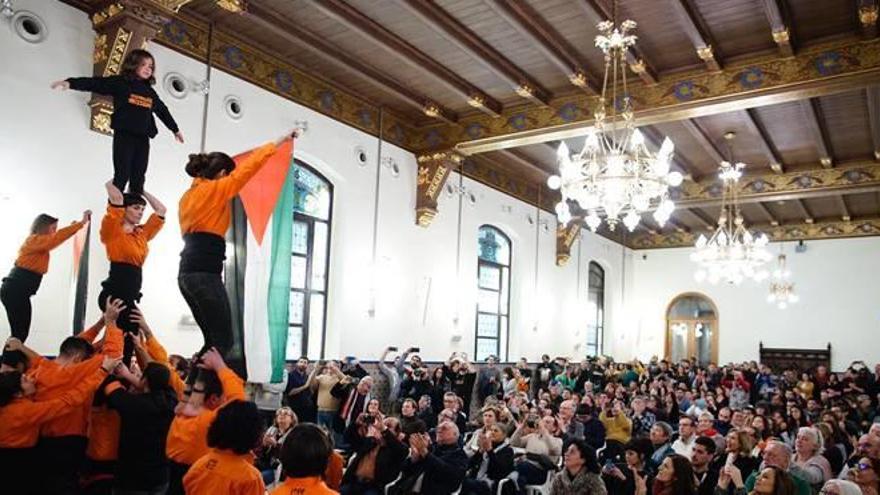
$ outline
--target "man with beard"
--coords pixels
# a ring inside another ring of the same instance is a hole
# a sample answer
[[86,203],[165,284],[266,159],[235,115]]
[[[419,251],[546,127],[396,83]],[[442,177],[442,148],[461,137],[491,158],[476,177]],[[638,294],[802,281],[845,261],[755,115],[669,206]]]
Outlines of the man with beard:
[[300,422],[314,422],[316,418],[316,414],[311,385],[315,377],[316,372],[316,368],[309,373],[308,369],[309,365],[309,361],[307,357],[301,357],[293,366],[288,368],[288,379],[285,394],[285,404],[294,411]]

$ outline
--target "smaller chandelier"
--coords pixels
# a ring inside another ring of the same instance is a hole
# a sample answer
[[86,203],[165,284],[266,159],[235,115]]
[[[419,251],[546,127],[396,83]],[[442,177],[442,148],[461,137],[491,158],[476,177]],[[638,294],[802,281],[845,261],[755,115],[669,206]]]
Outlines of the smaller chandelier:
[[[562,199],[555,207],[559,223],[566,224],[573,218],[569,202],[577,203],[587,213],[583,220],[594,233],[603,222],[598,212],[603,212],[610,230],[614,231],[620,220],[632,232],[641,221],[641,214],[656,205],[653,216],[661,228],[668,220],[675,207],[668,194],[669,187],[678,187],[684,179],[679,172],[669,170],[674,148],[672,141],[666,137],[657,153],[647,150],[644,134],[635,126],[632,99],[628,90],[625,69],[627,52],[636,43],[636,36],[632,32],[636,26],[635,21],[627,20],[618,25],[611,21],[605,21],[597,25],[600,34],[595,39],[595,45],[604,53],[605,69],[602,91],[593,114],[595,121],[580,152],[572,153],[563,141],[558,148],[559,175],[553,175],[548,180],[548,187],[560,190]],[[621,93],[617,93],[620,79]]]
[[767,277],[767,272],[762,267],[773,257],[766,249],[769,240],[764,233],[754,235],[745,227],[738,200],[736,185],[746,164],[739,162],[734,163],[730,142],[735,137],[735,133],[727,133],[724,138],[728,141],[729,161],[721,161],[719,176],[723,183],[722,205],[717,228],[709,239],[701,234],[696,243],[696,251],[690,255],[691,260],[697,263],[700,268],[695,274],[697,281],[707,280],[713,285],[722,280],[730,284],[739,285],[745,278],[760,281]]
[[786,266],[786,255],[780,254],[777,258],[777,267],[772,274],[772,281],[770,285],[770,290],[767,299],[769,303],[775,303],[779,309],[786,309],[789,304],[793,304],[799,302],[799,297],[794,291],[794,285],[790,280],[791,273]]

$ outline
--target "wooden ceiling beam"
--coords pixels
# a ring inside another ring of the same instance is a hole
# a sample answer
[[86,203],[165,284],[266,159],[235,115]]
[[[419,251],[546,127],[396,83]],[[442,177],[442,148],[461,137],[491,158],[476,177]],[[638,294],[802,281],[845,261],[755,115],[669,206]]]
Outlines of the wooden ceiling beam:
[[678,221],[671,217],[666,223],[672,227],[675,231],[679,232],[690,233],[691,229],[687,226]]
[[869,122],[871,132],[873,147],[873,153],[875,160],[880,161],[880,86],[872,86],[866,89],[867,95]]
[[819,161],[823,167],[828,168],[833,167],[833,156],[830,150],[828,132],[824,124],[818,102],[810,98],[800,101],[805,118],[805,122],[809,128],[812,140],[815,145],[820,157]]
[[761,0],[766,16],[771,28],[771,35],[779,50],[780,55],[784,57],[789,57],[794,56],[794,46],[791,38],[794,27],[790,25],[790,18],[787,19],[779,4],[779,0]]
[[686,211],[693,217],[703,226],[705,230],[709,231],[713,231],[717,225],[716,221],[709,218],[701,209],[697,208],[685,208],[682,210]]
[[489,0],[488,3],[498,15],[513,27],[522,35],[532,41],[537,49],[543,53],[548,59],[566,75],[572,85],[598,95],[602,90],[597,84],[597,78],[592,78],[576,50],[564,39],[535,11],[525,2],[517,0]]
[[507,149],[505,150],[499,150],[499,153],[503,155],[506,159],[517,166],[531,170],[540,174],[545,178],[549,177],[552,173],[536,163],[536,161],[516,150]]
[[814,215],[810,212],[805,203],[802,199],[795,199],[793,202],[796,208],[804,219],[804,223],[811,224],[814,222]]
[[244,15],[252,22],[261,28],[270,32],[287,42],[304,47],[317,54],[323,59],[337,66],[357,73],[373,84],[394,95],[413,107],[423,112],[428,108],[433,106],[437,110],[435,116],[439,119],[449,123],[457,122],[457,116],[454,112],[435,103],[429,98],[414,91],[359,60],[314,34],[302,28],[293,24],[275,11],[266,7],[260,2],[251,0]]
[[[446,11],[435,3],[422,0],[395,0],[397,4],[406,9],[432,29],[489,69],[497,76],[505,81],[515,89],[519,95],[539,105],[548,106],[551,95],[549,91],[512,62]],[[531,91],[526,90],[531,87]]]
[[878,21],[878,0],[859,0],[859,18],[863,37],[867,39],[875,38],[878,33],[877,23]]
[[753,204],[755,204],[759,210],[765,217],[770,224],[774,226],[778,226],[780,222],[776,216],[771,212],[769,208],[765,203],[761,202],[757,202]]
[[689,119],[686,119],[679,122],[692,136],[710,157],[713,162],[718,163],[726,159],[722,153],[695,120]]
[[470,105],[492,116],[499,116],[502,110],[502,104],[451,70],[444,66],[397,35],[342,0],[317,0],[308,4],[317,8],[326,15],[338,21],[350,29],[371,40],[388,53],[405,60],[409,64],[431,76],[467,100]]
[[851,220],[851,215],[850,211],[846,202],[845,196],[843,194],[835,196],[835,200],[839,209],[841,213],[841,220],[847,222]]
[[713,40],[704,22],[700,17],[695,7],[690,0],[671,0],[668,3],[679,21],[679,26],[689,38],[698,56],[705,64],[708,70],[713,71],[718,71],[722,69],[722,63],[720,59],[720,54],[716,53],[717,44],[713,43]]
[[[639,46],[635,45],[628,49],[626,55],[627,63],[632,71],[638,75],[646,84],[654,84],[659,81],[656,70],[638,47]],[[597,0],[578,0],[577,4],[588,18],[591,24],[595,25],[608,20],[612,20],[612,14],[603,3]]]
[[772,139],[760,120],[755,110],[751,109],[745,109],[743,116],[744,122],[750,132],[759,138],[759,145],[763,153],[768,159],[768,165],[771,170],[777,173],[784,173],[785,169],[781,158],[773,144]]

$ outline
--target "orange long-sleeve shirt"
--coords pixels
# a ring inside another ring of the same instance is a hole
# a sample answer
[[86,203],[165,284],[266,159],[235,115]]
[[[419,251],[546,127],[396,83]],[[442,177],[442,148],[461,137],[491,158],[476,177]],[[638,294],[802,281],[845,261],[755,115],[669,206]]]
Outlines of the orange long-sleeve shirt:
[[288,478],[280,485],[269,493],[271,495],[338,495],[339,492],[333,490],[319,477],[309,477],[307,478]]
[[218,494],[241,495],[265,495],[265,486],[260,471],[254,467],[254,456],[249,453],[241,455],[227,450],[211,449],[207,454],[203,456],[194,463],[183,478],[184,489],[187,495],[213,495]]
[[99,406],[95,406],[91,408],[88,427],[88,444],[86,454],[89,459],[96,461],[112,461],[118,459],[118,450],[121,420],[117,411],[108,408],[106,404]]
[[107,374],[99,366],[96,370],[92,370],[79,381],[68,383],[67,389],[55,399],[41,401],[24,398],[19,398],[0,408],[0,448],[27,448],[35,446],[39,438],[41,426],[55,419],[63,417],[72,411],[79,409],[89,401],[95,390]]
[[19,250],[15,265],[17,267],[41,274],[47,273],[50,259],[50,251],[57,247],[83,227],[86,223],[81,222],[74,222],[69,226],[59,229],[55,232],[50,234],[33,234],[27,237],[27,238]]
[[[200,458],[208,453],[210,449],[207,444],[207,433],[211,424],[216,417],[218,410],[203,409],[201,413],[194,417],[178,415],[173,420],[169,430],[166,445],[166,453],[168,458],[175,462],[186,465],[192,465]],[[234,400],[245,400],[244,382],[229,367],[218,372],[218,376],[222,385],[224,397],[224,405]]]
[[184,193],[179,203],[179,222],[182,234],[186,234],[198,232],[214,234],[223,238],[230,225],[232,208],[230,201],[260,169],[276,151],[277,147],[272,142],[255,150],[249,155],[228,175],[219,179],[195,178],[189,190]]
[[109,261],[134,265],[139,267],[143,265],[149,252],[148,242],[156,236],[164,224],[164,219],[153,213],[143,225],[136,226],[132,232],[126,232],[123,226],[125,207],[108,204],[106,213],[102,220],[100,231],[100,238],[105,247]]
[[[98,354],[80,363],[69,366],[62,366],[51,360],[42,360],[32,373],[37,383],[36,401],[42,401],[56,399],[69,389],[71,385],[80,382],[100,368],[105,355],[116,358],[121,357],[123,346],[123,337],[120,329],[112,324],[107,327],[105,340],[102,354]],[[90,394],[87,401],[75,408],[71,408],[66,414],[54,418],[43,425],[41,435],[45,437],[78,436],[86,436],[88,432],[88,420],[90,415],[92,394]]]

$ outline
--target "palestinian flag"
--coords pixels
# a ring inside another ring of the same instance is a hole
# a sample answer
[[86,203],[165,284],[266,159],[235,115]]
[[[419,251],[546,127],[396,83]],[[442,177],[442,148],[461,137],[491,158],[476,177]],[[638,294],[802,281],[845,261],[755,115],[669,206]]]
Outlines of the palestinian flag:
[[[293,164],[293,140],[287,140],[253,178],[246,185],[239,194],[247,218],[246,247],[242,322],[248,375],[248,381],[256,383],[281,382],[283,378],[289,323],[289,314],[294,193]],[[247,157],[246,153],[235,157],[236,162]]]

